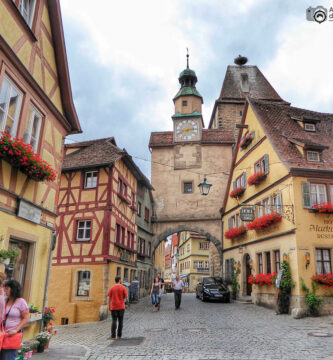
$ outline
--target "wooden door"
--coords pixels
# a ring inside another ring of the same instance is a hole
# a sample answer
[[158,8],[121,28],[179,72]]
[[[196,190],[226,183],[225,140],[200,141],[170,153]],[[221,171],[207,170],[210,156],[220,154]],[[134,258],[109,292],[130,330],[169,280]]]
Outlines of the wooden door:
[[248,279],[251,274],[250,259],[250,257],[247,253],[245,261],[246,263],[246,295],[250,296],[252,292],[252,283],[251,285],[248,281]]

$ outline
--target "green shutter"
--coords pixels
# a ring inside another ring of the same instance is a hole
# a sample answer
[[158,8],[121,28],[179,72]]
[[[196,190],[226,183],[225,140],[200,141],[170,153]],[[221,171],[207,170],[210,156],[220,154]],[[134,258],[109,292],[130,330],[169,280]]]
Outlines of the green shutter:
[[236,181],[233,181],[233,190],[237,189],[236,188]]
[[228,229],[232,228],[231,227],[231,217],[229,217],[228,220]]
[[243,187],[246,188],[247,187],[246,178],[246,173],[245,171],[242,175]]
[[267,154],[264,156],[264,170],[265,174],[268,174],[269,170],[269,158]]
[[310,187],[310,183],[308,182],[302,182],[302,191],[303,207],[306,208],[311,208],[311,204]]

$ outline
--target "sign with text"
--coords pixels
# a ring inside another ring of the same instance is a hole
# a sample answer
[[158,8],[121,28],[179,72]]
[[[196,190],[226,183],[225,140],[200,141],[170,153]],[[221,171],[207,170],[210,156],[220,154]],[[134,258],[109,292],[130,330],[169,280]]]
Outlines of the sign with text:
[[249,222],[254,220],[255,216],[254,212],[254,208],[252,207],[242,207],[240,210],[240,217],[242,221],[244,221]]
[[40,209],[29,203],[23,200],[20,200],[18,212],[18,216],[25,219],[40,225],[40,220],[42,213],[41,209]]

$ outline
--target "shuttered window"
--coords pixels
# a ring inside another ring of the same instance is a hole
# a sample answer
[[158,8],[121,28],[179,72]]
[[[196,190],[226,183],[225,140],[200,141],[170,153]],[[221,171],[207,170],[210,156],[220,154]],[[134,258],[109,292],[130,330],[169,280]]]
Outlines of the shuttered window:
[[275,270],[277,273],[280,269],[280,252],[279,250],[275,250],[274,252],[274,256],[275,260],[274,258],[275,264]]
[[258,269],[259,273],[263,273],[263,258],[262,253],[259,253],[258,256]]
[[302,185],[302,189],[303,207],[306,208],[311,208],[313,205],[327,202],[327,191],[326,184],[314,184],[307,182],[303,182]]
[[245,188],[246,188],[246,183],[247,185],[246,178],[246,172],[243,172],[242,175],[235,179],[237,180],[233,181],[233,190],[235,190],[235,189],[240,187],[241,186]]
[[265,156],[255,163],[254,168],[255,172],[265,172],[263,173],[268,174],[269,170],[269,158],[267,154]]

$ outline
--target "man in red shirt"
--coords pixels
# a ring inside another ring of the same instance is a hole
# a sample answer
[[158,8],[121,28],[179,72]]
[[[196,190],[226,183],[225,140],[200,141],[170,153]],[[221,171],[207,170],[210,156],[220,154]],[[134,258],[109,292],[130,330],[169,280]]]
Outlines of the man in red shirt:
[[[128,295],[126,287],[120,283],[120,278],[118,275],[115,279],[116,284],[110,288],[108,295],[109,299],[109,310],[111,311],[112,319],[111,335],[111,339],[116,339],[116,329],[117,331],[117,335],[120,339],[122,336],[123,319],[125,310],[125,300]],[[118,322],[118,331],[117,328],[117,320]]]

